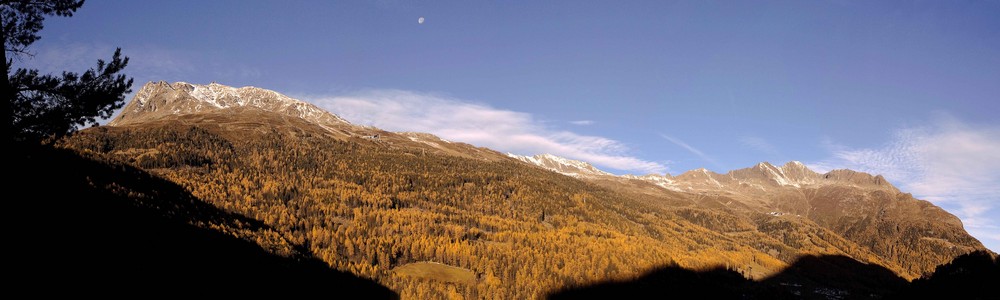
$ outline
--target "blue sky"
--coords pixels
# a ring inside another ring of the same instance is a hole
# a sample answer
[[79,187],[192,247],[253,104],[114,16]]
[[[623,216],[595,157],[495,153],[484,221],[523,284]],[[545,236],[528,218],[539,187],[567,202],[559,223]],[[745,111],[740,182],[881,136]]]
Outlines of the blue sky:
[[780,164],[790,160],[802,161],[818,171],[847,168],[883,174],[903,190],[932,201],[962,218],[968,230],[994,251],[1000,247],[1000,75],[1000,1],[710,1],[590,2],[374,1],[91,1],[72,18],[49,18],[41,40],[33,46],[34,58],[15,62],[48,70],[82,70],[119,47],[133,60],[126,72],[137,80],[136,91],[145,81],[160,80],[264,87],[315,103],[352,121],[389,129],[431,132],[450,139],[522,154],[549,153],[588,161],[613,173],[679,173],[702,166],[719,173],[765,161]]

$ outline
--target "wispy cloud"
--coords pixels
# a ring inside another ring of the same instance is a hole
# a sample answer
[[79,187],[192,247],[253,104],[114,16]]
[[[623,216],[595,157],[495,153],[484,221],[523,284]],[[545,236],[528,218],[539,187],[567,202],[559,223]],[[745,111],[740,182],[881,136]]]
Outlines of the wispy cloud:
[[[82,72],[95,66],[98,59],[109,60],[117,47],[108,44],[98,43],[76,43],[64,45],[45,44],[31,50],[35,52],[33,57],[24,57],[17,65],[21,67],[35,68],[44,73],[53,73],[57,74],[64,71]],[[140,84],[146,81],[176,78],[196,72],[196,65],[190,56],[174,50],[153,46],[122,47],[123,55],[129,57],[130,61],[125,73],[134,77]]]
[[762,153],[768,155],[772,157],[778,157],[782,156],[776,147],[762,138],[753,136],[744,136],[739,139],[740,143],[745,146]]
[[594,121],[590,120],[577,120],[575,121],[571,121],[570,123],[574,125],[579,125],[583,126],[586,125],[590,125],[594,124]]
[[899,129],[890,143],[882,147],[869,149],[855,149],[827,142],[832,154],[830,158],[809,165],[821,172],[837,168],[846,168],[880,174],[899,185],[902,190],[913,193],[916,197],[928,200],[951,211],[963,220],[967,230],[994,250],[1000,249],[1000,223],[1000,170],[1000,126],[973,126],[951,118],[942,118],[928,126]]
[[30,55],[18,57],[14,62],[14,68],[20,67],[37,69],[44,73],[58,73],[64,71],[72,71],[79,72],[93,66],[99,58],[106,59],[110,58],[114,51],[113,47],[103,45],[85,44],[68,44],[70,45],[51,46],[29,49]]
[[679,139],[661,133],[660,136],[665,139],[678,146],[686,150],[717,167],[722,169],[721,165],[715,159],[698,149]]
[[621,170],[648,173],[663,173],[667,171],[665,164],[645,160],[628,155],[628,148],[621,142],[603,137],[582,135],[568,131],[552,128],[533,118],[532,114],[495,108],[490,106],[437,95],[397,90],[375,90],[352,95],[327,97],[307,96],[302,97],[353,122],[395,131],[410,131],[429,132],[450,140],[461,141],[502,151],[524,154],[550,153],[556,155],[589,162],[599,166]]

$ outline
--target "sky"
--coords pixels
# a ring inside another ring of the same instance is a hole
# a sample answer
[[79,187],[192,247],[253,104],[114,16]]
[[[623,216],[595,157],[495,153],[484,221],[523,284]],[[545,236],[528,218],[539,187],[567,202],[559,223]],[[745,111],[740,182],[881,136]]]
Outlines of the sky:
[[71,18],[49,17],[39,40],[28,50],[35,54],[15,61],[15,66],[28,66],[51,72],[85,70],[99,58],[109,59],[116,46],[132,59],[125,72],[136,80],[135,91],[148,81],[178,81],[264,87],[316,104],[351,121],[395,131],[426,131],[448,139],[524,155],[548,153],[584,161],[616,174],[679,173],[702,167],[720,173],[768,161],[779,165],[795,159],[820,172],[843,168],[882,174],[900,189],[937,204],[961,218],[967,230],[995,252],[1000,246],[1000,73],[1000,1],[628,1],[495,1],[89,1]]

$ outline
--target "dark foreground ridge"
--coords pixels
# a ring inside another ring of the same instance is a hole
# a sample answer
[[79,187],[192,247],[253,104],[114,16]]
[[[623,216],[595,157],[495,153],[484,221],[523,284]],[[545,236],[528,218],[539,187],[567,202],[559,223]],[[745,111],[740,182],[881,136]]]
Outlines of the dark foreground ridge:
[[661,267],[630,281],[613,281],[566,289],[550,294],[549,299],[637,299],[657,298],[686,299],[996,299],[1000,298],[1000,262],[989,252],[977,251],[959,257],[949,264],[939,266],[933,275],[909,283],[891,271],[878,265],[862,263],[845,256],[835,255],[802,257],[783,271],[760,281],[748,280],[737,272],[721,268],[699,271],[688,270],[675,265]]
[[29,196],[7,198],[8,220],[17,219],[24,223],[7,225],[8,232],[13,232],[13,242],[7,244],[11,252],[8,270],[16,279],[9,286],[37,295],[86,294],[142,296],[147,295],[181,295],[203,290],[213,295],[264,295],[268,294],[363,295],[367,298],[399,298],[396,293],[373,281],[332,269],[318,259],[298,253],[289,257],[274,255],[255,244],[215,230],[197,227],[189,224],[224,224],[256,230],[268,230],[262,222],[223,211],[198,199],[176,184],[130,166],[109,164],[84,158],[71,151],[33,146],[14,145],[10,175],[15,178],[8,192]]
[[[257,244],[211,228],[235,228],[258,232],[278,232],[259,220],[224,211],[199,199],[177,184],[126,164],[91,160],[69,150],[13,145],[10,195],[28,195],[23,197],[8,197],[8,230],[11,234],[8,269],[15,279],[10,284],[15,290],[47,295],[80,294],[121,295],[185,295],[196,291],[225,296],[256,295],[363,295],[366,299],[399,298],[396,293],[373,281],[335,270],[301,249],[284,256],[272,254]],[[617,281],[568,288],[549,295],[552,299],[696,298],[701,299],[997,299],[1000,292],[1000,265],[993,253],[973,252],[938,267],[934,275],[909,283],[882,266],[861,263],[847,256],[805,256],[775,276],[758,281],[747,280],[738,272],[721,268],[703,271],[692,271],[672,265],[661,267],[631,281]]]

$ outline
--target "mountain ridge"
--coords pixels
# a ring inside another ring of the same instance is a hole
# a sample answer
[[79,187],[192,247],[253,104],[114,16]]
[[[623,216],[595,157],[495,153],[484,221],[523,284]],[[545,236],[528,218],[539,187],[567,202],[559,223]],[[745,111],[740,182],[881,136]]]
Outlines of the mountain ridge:
[[613,174],[600,170],[587,162],[569,159],[549,154],[540,154],[532,156],[524,156],[508,153],[507,156],[529,164],[535,165],[561,174],[573,177],[594,176],[614,176]]
[[[125,121],[80,132],[69,144],[79,151],[100,153],[159,173],[198,192],[215,205],[240,209],[245,215],[260,216],[296,240],[324,237],[324,243],[313,244],[331,264],[391,283],[390,269],[399,263],[428,260],[446,263],[515,282],[516,264],[525,263],[525,258],[506,257],[504,267],[478,265],[434,249],[427,254],[388,253],[389,257],[360,257],[344,248],[345,231],[372,220],[401,220],[426,226],[451,226],[397,236],[399,229],[385,228],[381,233],[404,244],[415,243],[408,234],[492,253],[519,235],[519,247],[544,247],[544,241],[575,242],[546,250],[564,254],[589,248],[592,242],[623,250],[630,242],[643,245],[625,252],[601,252],[620,261],[642,261],[641,265],[601,265],[610,277],[636,273],[634,268],[664,261],[666,253],[684,267],[708,267],[714,264],[733,264],[745,277],[762,278],[806,254],[836,254],[887,267],[907,279],[915,278],[964,253],[983,247],[963,230],[960,219],[938,207],[897,190],[882,177],[843,169],[819,174],[797,161],[778,166],[766,162],[721,174],[702,168],[678,174],[614,175],[586,163],[552,155],[520,156],[443,139],[427,133],[394,132],[342,122],[331,123],[328,129],[294,112],[267,110],[276,106],[245,104],[266,103],[247,98],[222,108],[195,97],[182,85],[180,90],[160,86],[130,103],[129,107],[158,108],[123,111]],[[546,286],[580,275],[569,269],[557,269],[561,277],[544,273],[523,278],[546,279]],[[304,227],[300,224],[318,215],[327,218],[325,222]],[[542,290],[534,288],[512,294],[530,298]],[[585,269],[599,264],[561,261]],[[189,111],[159,108],[174,105],[197,108]],[[384,269],[373,269],[365,262],[376,262]],[[250,96],[275,97],[270,91]],[[305,219],[279,221],[287,215]],[[222,91],[217,98],[233,100]]]
[[[238,108],[248,108],[274,112],[287,116],[296,117],[317,125],[331,132],[342,135],[347,131],[358,137],[374,137],[383,131],[375,127],[355,125],[340,117],[310,103],[289,97],[275,91],[252,86],[232,87],[214,82],[202,85],[183,82],[168,83],[164,81],[150,81],[145,84],[115,118],[109,122],[107,126],[124,126],[172,117]],[[529,156],[506,153],[508,157],[573,177],[612,176],[622,178],[648,181],[669,190],[679,191],[696,189],[701,183],[685,182],[681,179],[702,179],[719,187],[729,184],[747,184],[753,186],[775,185],[792,186],[815,184],[823,179],[829,179],[861,185],[878,186],[898,190],[882,176],[849,170],[834,170],[820,175],[797,161],[790,161],[779,168],[765,161],[751,167],[729,171],[725,174],[714,173],[702,168],[687,171],[675,177],[669,174],[625,175],[618,176],[599,169],[588,162],[547,154]],[[394,132],[412,141],[437,148],[442,144],[451,142],[431,134],[411,132]]]
[[118,126],[161,118],[168,115],[178,115],[199,113],[213,110],[242,107],[251,107],[301,118],[326,128],[339,124],[351,124],[345,120],[314,105],[303,101],[291,98],[271,90],[250,86],[237,88],[215,83],[203,85],[178,82],[171,84],[161,81],[146,83],[136,94],[133,100],[126,105],[116,118],[108,122],[109,126]]
[[[232,87],[214,82],[207,84],[193,84],[185,82],[168,83],[164,81],[151,81],[146,83],[120,113],[106,125],[113,127],[126,127],[158,122],[203,123],[210,122],[239,128],[255,125],[259,128],[268,127],[259,120],[299,119],[323,130],[307,130],[314,134],[327,135],[340,140],[359,140],[371,143],[386,143],[424,153],[445,153],[451,155],[481,159],[489,161],[506,159],[505,154],[459,142],[448,141],[429,133],[401,132],[390,132],[375,127],[354,124],[313,104],[286,96],[275,91],[252,86]],[[281,122],[301,129],[301,126],[292,125],[286,121]]]
[[657,174],[635,175],[631,174],[617,175],[601,170],[586,162],[557,156],[550,154],[542,154],[534,156],[524,156],[508,153],[508,155],[521,161],[568,176],[585,178],[594,177],[613,177],[619,179],[641,180],[656,184],[668,190],[676,191],[710,189],[713,185],[718,188],[743,185],[764,189],[765,186],[780,187],[786,186],[797,187],[819,184],[828,184],[832,182],[853,184],[858,186],[899,191],[882,176],[846,169],[836,169],[822,174],[815,172],[799,161],[790,161],[780,167],[775,166],[766,161],[747,168],[731,170],[723,174],[713,172],[704,168],[692,169],[674,177],[668,173],[661,175]]

